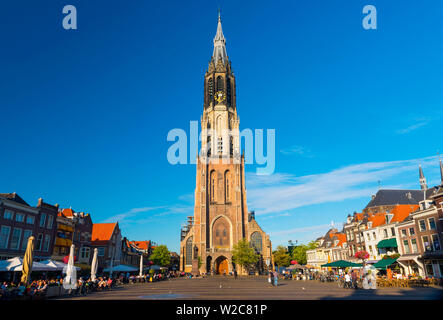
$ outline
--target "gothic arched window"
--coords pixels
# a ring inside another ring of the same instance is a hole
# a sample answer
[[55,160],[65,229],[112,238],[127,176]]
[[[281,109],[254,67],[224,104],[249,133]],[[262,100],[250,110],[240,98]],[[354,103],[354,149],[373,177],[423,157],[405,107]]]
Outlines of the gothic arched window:
[[230,232],[229,234],[230,227],[229,223],[226,218],[222,217],[219,217],[214,223],[212,231],[213,237],[213,246],[217,248],[229,248],[230,246]]
[[230,107],[231,103],[231,82],[228,76],[227,81],[227,103]]
[[224,85],[223,78],[220,76],[218,76],[217,79],[217,91],[224,91]]
[[251,245],[256,249],[258,253],[262,253],[262,237],[260,233],[258,232],[253,232],[251,236]]
[[217,175],[216,171],[213,170],[210,175],[210,200],[211,202],[215,202],[216,200],[216,195],[215,197],[216,191],[216,187],[215,189],[216,183],[216,175]]
[[186,260],[185,258],[186,265],[191,265],[192,263],[192,253],[193,255],[192,248],[192,237],[189,237],[187,241],[186,242],[186,250],[185,252],[186,256]]
[[211,77],[208,81],[208,87],[209,99],[212,100],[213,96],[213,80]]
[[230,187],[231,179],[230,175],[230,171],[229,170],[225,172],[225,180],[224,178],[225,186],[225,202],[230,202],[231,200],[230,191],[231,193]]

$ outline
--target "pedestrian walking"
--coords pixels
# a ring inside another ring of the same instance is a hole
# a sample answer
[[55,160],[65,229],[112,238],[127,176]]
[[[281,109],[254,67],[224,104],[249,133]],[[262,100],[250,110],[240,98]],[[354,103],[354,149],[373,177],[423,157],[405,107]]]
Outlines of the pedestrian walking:
[[236,270],[234,270],[234,278],[237,279],[237,275],[238,275]]
[[345,286],[343,287],[347,288],[351,288],[351,277],[347,272],[345,275]]
[[278,275],[277,271],[274,271],[274,286],[278,286]]
[[274,286],[274,274],[271,270],[269,273],[269,281],[272,286]]

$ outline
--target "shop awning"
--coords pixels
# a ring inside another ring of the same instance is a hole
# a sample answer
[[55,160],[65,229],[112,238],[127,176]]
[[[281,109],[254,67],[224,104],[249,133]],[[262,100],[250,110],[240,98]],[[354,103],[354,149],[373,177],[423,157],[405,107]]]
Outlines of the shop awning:
[[386,259],[382,259],[380,260],[376,263],[373,266],[378,269],[385,269],[389,266],[396,262],[398,258],[390,258]]
[[59,230],[67,231],[69,232],[73,232],[73,228],[72,227],[67,225],[59,224],[57,228]]
[[70,247],[72,243],[71,239],[66,239],[57,237],[56,240],[55,245],[57,246],[61,246]]
[[389,239],[381,240],[377,245],[378,248],[395,248],[397,247],[397,243],[395,238],[393,238]]
[[356,267],[362,267],[362,264],[356,263],[351,262],[343,260],[339,260],[333,262],[321,265],[321,267],[334,267],[339,268]]

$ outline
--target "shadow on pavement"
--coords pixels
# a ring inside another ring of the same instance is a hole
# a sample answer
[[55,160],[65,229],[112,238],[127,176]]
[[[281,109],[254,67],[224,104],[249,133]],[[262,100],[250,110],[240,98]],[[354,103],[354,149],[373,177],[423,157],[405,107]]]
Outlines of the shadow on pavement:
[[385,289],[366,290],[364,289],[343,289],[348,290],[352,293],[345,297],[338,297],[330,295],[320,298],[320,300],[406,300],[443,300],[443,289],[439,288],[429,287],[427,288],[410,288],[404,289],[399,292],[397,291],[389,293],[389,288]]

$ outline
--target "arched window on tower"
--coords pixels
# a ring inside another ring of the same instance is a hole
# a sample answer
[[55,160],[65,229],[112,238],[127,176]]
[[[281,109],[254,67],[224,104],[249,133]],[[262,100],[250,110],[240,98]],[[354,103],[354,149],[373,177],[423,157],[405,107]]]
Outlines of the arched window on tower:
[[232,157],[233,153],[233,138],[234,137],[230,136],[229,149],[230,147],[230,154]]
[[260,255],[262,252],[262,237],[260,233],[258,232],[253,232],[251,236],[251,244],[256,250]]
[[218,76],[217,79],[217,91],[224,91],[224,82],[222,76]]
[[216,183],[216,176],[217,174],[215,170],[212,170],[210,176],[210,200],[211,202],[215,202],[216,200],[216,187],[215,189]]
[[228,106],[231,106],[231,81],[229,77],[227,79],[227,102]]
[[225,201],[226,203],[231,202],[231,192],[230,188],[231,178],[230,172],[228,169],[225,173],[225,177],[224,181],[225,187]]
[[208,102],[211,102],[213,98],[213,80],[211,77],[208,81],[208,92],[210,101]]
[[208,135],[207,138],[206,148],[207,152],[207,156],[210,157],[211,155],[211,136]]
[[192,265],[192,256],[193,252],[192,247],[192,241],[194,240],[190,236],[186,242],[186,253],[185,251],[186,257],[185,261],[186,265]]

